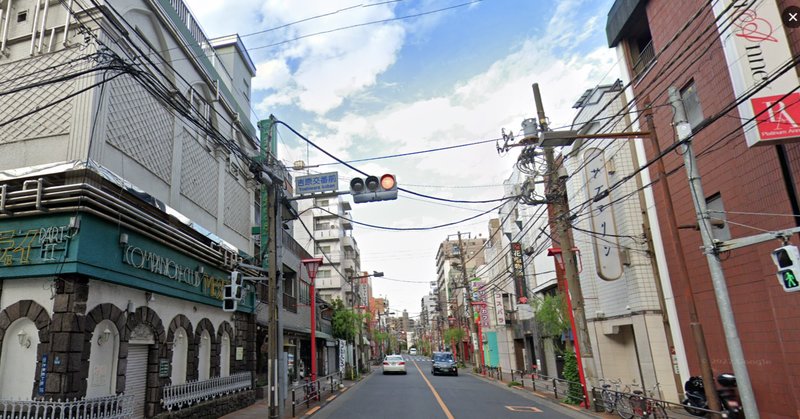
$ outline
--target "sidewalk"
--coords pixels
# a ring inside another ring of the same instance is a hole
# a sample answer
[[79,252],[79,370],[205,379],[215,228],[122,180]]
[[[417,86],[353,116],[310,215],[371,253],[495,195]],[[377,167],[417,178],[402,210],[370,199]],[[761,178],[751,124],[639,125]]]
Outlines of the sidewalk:
[[[359,381],[343,380],[343,387],[337,390],[332,393],[326,390],[322,391],[320,401],[311,402],[307,408],[305,403],[295,405],[295,413],[294,418],[307,418],[345,392],[355,385],[362,381],[374,371],[375,367],[373,366],[370,372],[361,376]],[[268,399],[258,399],[255,404],[222,417],[224,419],[263,419],[268,417]],[[293,418],[292,413],[291,391],[289,393],[280,419],[289,419]]]

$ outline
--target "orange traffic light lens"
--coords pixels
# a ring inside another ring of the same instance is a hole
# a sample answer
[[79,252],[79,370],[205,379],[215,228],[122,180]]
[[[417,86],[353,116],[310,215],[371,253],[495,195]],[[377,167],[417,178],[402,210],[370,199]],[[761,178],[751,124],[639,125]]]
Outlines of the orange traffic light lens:
[[381,187],[386,190],[391,189],[395,186],[395,179],[394,175],[386,174],[381,177],[380,184],[381,182]]

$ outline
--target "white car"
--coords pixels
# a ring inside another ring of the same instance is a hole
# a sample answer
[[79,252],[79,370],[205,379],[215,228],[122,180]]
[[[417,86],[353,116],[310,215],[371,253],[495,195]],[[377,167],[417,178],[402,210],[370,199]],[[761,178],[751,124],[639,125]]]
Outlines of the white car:
[[417,353],[417,349],[415,348],[411,348],[409,351],[409,355],[416,355]]
[[383,374],[394,373],[407,374],[404,358],[400,355],[387,355],[383,362]]

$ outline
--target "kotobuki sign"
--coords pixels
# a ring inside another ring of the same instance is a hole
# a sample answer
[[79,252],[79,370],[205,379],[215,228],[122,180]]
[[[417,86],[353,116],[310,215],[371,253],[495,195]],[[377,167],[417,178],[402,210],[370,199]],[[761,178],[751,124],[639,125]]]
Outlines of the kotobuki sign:
[[330,172],[328,173],[316,174],[296,177],[296,194],[301,195],[325,192],[334,192],[338,190],[338,172]]

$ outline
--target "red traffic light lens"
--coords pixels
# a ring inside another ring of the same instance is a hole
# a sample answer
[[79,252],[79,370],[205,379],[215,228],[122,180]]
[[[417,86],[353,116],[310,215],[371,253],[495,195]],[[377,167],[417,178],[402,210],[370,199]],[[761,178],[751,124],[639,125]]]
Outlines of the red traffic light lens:
[[394,175],[389,174],[385,174],[381,177],[380,182],[381,186],[384,190],[388,190],[394,188],[396,184],[396,180]]

